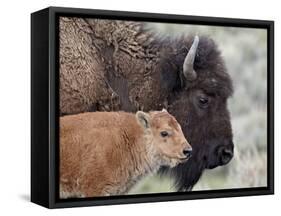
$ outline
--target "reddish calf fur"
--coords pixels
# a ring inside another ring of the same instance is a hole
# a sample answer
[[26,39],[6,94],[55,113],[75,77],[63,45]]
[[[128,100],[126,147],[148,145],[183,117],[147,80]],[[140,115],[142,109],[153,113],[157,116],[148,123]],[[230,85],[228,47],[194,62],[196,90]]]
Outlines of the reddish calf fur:
[[120,112],[96,112],[65,116],[60,118],[60,198],[77,197],[88,197],[114,195],[126,194],[136,182],[149,173],[155,172],[163,165],[173,167],[182,162],[187,160],[191,151],[191,147],[184,136],[180,126],[174,117],[169,114],[166,110],[146,113],[140,111],[135,114]]

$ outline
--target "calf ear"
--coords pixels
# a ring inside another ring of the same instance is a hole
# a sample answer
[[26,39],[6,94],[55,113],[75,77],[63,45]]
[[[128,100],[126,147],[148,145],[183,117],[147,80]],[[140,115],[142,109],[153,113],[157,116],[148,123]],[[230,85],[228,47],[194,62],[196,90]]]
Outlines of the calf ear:
[[146,129],[149,128],[150,128],[150,118],[149,114],[146,113],[141,111],[139,111],[136,113],[136,117],[138,122],[142,127]]

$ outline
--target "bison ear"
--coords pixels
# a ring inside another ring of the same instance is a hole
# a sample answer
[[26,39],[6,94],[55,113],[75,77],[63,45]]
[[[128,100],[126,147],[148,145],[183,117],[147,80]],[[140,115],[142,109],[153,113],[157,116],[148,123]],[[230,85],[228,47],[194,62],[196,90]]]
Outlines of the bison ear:
[[150,128],[150,119],[151,121],[149,114],[146,113],[141,111],[139,111],[136,113],[136,117],[138,122],[142,127],[146,129],[149,128]]

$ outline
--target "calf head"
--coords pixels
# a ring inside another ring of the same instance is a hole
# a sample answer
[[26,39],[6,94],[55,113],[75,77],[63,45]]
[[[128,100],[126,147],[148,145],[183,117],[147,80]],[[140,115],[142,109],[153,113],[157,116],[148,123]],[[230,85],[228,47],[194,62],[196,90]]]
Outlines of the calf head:
[[144,129],[146,136],[147,141],[152,147],[156,153],[159,157],[161,161],[166,161],[163,163],[169,166],[174,166],[180,163],[187,161],[191,155],[192,149],[190,145],[186,139],[179,124],[173,116],[169,114],[165,109],[161,111],[154,111],[147,113],[140,111],[137,112],[136,116],[139,123]]

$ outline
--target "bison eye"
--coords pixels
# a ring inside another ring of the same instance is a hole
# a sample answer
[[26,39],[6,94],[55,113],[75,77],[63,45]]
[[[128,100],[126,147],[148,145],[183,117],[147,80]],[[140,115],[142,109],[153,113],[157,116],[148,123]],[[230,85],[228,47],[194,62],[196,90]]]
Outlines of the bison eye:
[[168,136],[168,132],[167,131],[163,131],[160,133],[162,137],[167,137]]
[[209,101],[210,100],[206,97],[200,97],[199,99],[199,103],[200,107],[204,108],[208,107]]

